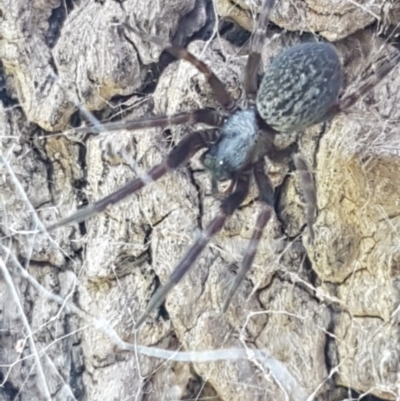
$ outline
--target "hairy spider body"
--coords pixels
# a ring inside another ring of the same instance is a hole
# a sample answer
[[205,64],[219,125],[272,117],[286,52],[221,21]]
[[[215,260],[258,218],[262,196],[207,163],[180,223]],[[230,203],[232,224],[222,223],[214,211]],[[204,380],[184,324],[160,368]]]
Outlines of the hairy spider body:
[[265,153],[264,138],[258,127],[256,110],[253,108],[243,110],[239,110],[227,119],[220,132],[217,142],[211,145],[209,149],[205,153],[202,160],[203,164],[217,181],[232,179],[240,172],[260,159]]
[[264,121],[275,130],[281,132],[291,132],[303,129],[324,119],[328,110],[337,102],[342,83],[342,67],[336,51],[332,45],[325,43],[306,43],[291,47],[278,55],[270,64],[263,77],[257,95],[257,109]]
[[300,177],[300,181],[306,202],[306,219],[310,237],[314,239],[313,222],[316,211],[316,193],[313,178],[305,160],[298,153],[293,155],[290,149],[278,150],[274,144],[275,134],[296,131],[330,118],[351,106],[395,68],[399,61],[400,55],[396,54],[377,69],[375,76],[364,81],[357,90],[339,99],[342,81],[342,68],[335,49],[330,44],[312,43],[295,46],[279,54],[268,68],[258,91],[257,86],[261,55],[262,40],[265,35],[269,15],[275,0],[265,0],[250,46],[250,51],[245,70],[244,87],[249,107],[244,110],[240,109],[223,84],[207,65],[185,49],[176,46],[159,38],[146,35],[126,22],[122,24],[126,30],[161,47],[178,58],[188,61],[204,74],[216,99],[225,110],[225,116],[215,110],[203,109],[166,116],[152,116],[130,121],[116,122],[97,127],[82,127],[75,130],[79,132],[93,132],[105,130],[129,129],[134,130],[153,127],[165,127],[178,124],[204,124],[213,128],[191,132],[184,136],[159,165],[153,167],[145,174],[134,179],[118,190],[52,225],[49,229],[85,220],[139,190],[152,181],[158,180],[169,171],[178,167],[199,151],[206,149],[202,157],[203,164],[210,171],[214,190],[217,181],[231,180],[231,184],[220,206],[220,212],[207,225],[173,271],[166,283],[156,291],[136,324],[137,328],[142,324],[150,312],[162,303],[168,293],[191,268],[212,237],[222,229],[225,222],[241,204],[248,194],[251,177],[254,177],[262,206],[240,268],[229,290],[223,308],[224,312],[228,307],[231,297],[252,265],[264,228],[273,214],[274,208],[274,188],[264,170],[265,156],[274,160],[282,160],[291,155]]

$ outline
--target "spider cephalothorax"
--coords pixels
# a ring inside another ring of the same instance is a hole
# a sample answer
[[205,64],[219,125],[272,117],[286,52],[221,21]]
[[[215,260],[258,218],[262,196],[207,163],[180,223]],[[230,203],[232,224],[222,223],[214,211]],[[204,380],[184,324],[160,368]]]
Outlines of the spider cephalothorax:
[[[172,273],[167,282],[156,291],[143,314],[136,323],[136,328],[141,325],[149,313],[163,301],[169,291],[187,272],[194,264],[197,258],[213,236],[221,230],[226,220],[241,204],[248,194],[251,176],[255,179],[262,207],[240,269],[227,295],[223,309],[228,308],[230,299],[253,262],[262,233],[274,210],[274,188],[264,171],[265,159],[281,160],[291,156],[298,171],[306,203],[306,218],[311,240],[314,236],[312,227],[316,209],[316,195],[312,176],[305,161],[298,153],[291,155],[291,149],[278,150],[273,143],[276,134],[296,131],[331,118],[352,105],[381,80],[397,65],[400,56],[396,55],[379,67],[372,79],[364,81],[357,90],[338,99],[341,88],[342,70],[335,48],[331,45],[323,43],[308,43],[292,47],[278,55],[266,70],[259,89],[257,87],[259,69],[261,61],[261,46],[274,0],[265,0],[250,46],[250,51],[245,70],[244,86],[248,108],[241,110],[212,70],[188,51],[155,37],[149,37],[125,22],[123,26],[143,39],[157,44],[176,57],[187,60],[205,75],[216,99],[225,110],[224,116],[214,110],[202,109],[169,116],[155,116],[103,125],[101,129],[140,129],[152,127],[165,127],[176,124],[200,123],[208,125],[210,129],[195,131],[185,136],[160,164],[155,166],[146,174],[131,181],[115,192],[49,227],[50,229],[74,222],[82,221],[102,211],[110,205],[116,203],[185,162],[198,151],[206,149],[202,157],[203,164],[210,171],[214,189],[218,181],[231,180],[226,198],[222,200],[219,213],[206,227]],[[95,128],[81,127],[77,132],[94,132]]]
[[233,179],[241,172],[257,161],[263,156],[260,150],[265,147],[265,141],[259,130],[255,108],[250,108],[245,110],[239,110],[229,117],[221,129],[218,139],[215,143],[213,143],[205,153],[203,159],[203,164],[211,173],[214,178],[219,181]]

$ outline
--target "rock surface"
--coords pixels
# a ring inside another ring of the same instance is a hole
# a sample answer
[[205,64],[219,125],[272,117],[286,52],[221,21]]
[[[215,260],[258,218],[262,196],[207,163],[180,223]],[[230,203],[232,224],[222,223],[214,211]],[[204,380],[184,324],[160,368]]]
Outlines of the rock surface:
[[[80,206],[103,197],[161,161],[175,142],[195,127],[185,126],[129,132],[125,130],[97,135],[76,135],[70,125],[81,124],[77,110],[95,120],[133,119],[151,114],[169,114],[206,107],[218,107],[203,76],[185,61],[172,61],[157,48],[124,31],[119,23],[127,17],[149,33],[185,45],[212,68],[236,99],[242,97],[247,48],[226,40],[223,34],[199,41],[219,27],[211,12],[215,8],[247,29],[252,29],[252,17],[259,5],[249,1],[236,5],[221,0],[105,1],[60,2],[48,1],[3,0],[0,4],[0,56],[2,68],[0,116],[0,196],[0,400],[175,400],[212,398],[218,400],[340,400],[366,392],[375,397],[394,401],[400,397],[399,269],[400,145],[398,138],[400,83],[400,67],[346,113],[297,135],[300,148],[315,172],[318,200],[315,241],[311,245],[305,228],[304,208],[297,176],[285,165],[269,163],[268,172],[278,192],[277,214],[267,226],[253,267],[235,295],[225,316],[221,312],[224,296],[250,239],[259,207],[255,190],[202,254],[194,269],[172,290],[157,316],[154,312],[137,333],[133,326],[157,287],[164,282],[201,229],[218,211],[218,202],[211,194],[210,180],[196,156],[187,165],[86,222],[45,234],[42,227],[70,214]],[[377,27],[355,32],[378,19],[380,33],[390,32],[400,21],[397,6],[382,2],[279,1],[263,49],[264,66],[283,48],[315,37],[297,32],[315,31],[330,40],[343,39],[335,44],[345,69],[344,93],[358,87],[368,65],[394,49],[375,34]],[[164,350],[176,350],[168,360],[147,356]],[[185,361],[183,351],[193,352]]]

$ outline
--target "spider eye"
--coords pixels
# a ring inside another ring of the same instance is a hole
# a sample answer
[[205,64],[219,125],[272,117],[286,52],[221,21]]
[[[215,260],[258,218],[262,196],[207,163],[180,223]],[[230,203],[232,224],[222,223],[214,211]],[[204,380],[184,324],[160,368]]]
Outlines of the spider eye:
[[220,159],[219,164],[221,167],[224,163],[224,161],[222,160],[221,161]]

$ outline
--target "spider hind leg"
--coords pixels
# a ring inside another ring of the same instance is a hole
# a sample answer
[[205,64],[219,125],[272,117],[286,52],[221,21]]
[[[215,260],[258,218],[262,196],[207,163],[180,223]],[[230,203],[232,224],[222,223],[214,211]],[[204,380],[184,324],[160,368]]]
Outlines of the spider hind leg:
[[314,181],[312,173],[309,168],[304,158],[300,154],[296,154],[292,157],[297,171],[299,172],[300,182],[306,203],[306,220],[308,228],[311,241],[314,241],[315,237],[313,227],[314,219],[316,212],[317,203],[316,194],[316,190]]
[[367,78],[361,83],[359,87],[347,94],[330,108],[321,119],[321,122],[332,119],[334,117],[339,113],[346,110],[355,104],[360,99],[373,89],[376,86],[398,66],[400,62],[400,52],[396,52],[386,59],[380,60],[380,62],[376,64],[376,72],[371,76]]
[[260,196],[260,200],[263,202],[262,211],[258,214],[255,227],[251,238],[249,242],[240,268],[227,293],[222,310],[225,313],[229,306],[231,299],[242,281],[252,266],[255,257],[257,252],[259,243],[261,239],[264,229],[271,217],[274,209],[274,190],[271,181],[264,171],[264,159],[254,166],[253,171]]

